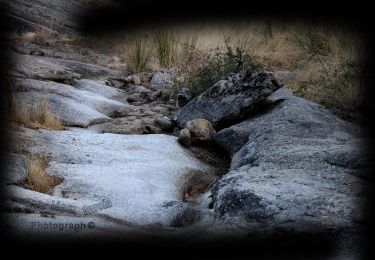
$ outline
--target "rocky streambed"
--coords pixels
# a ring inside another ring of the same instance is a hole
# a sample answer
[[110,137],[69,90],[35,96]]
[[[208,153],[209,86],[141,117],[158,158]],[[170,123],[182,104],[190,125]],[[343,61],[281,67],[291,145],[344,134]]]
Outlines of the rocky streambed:
[[[13,85],[13,99],[21,113],[36,114],[47,106],[50,114],[57,116],[65,126],[65,130],[51,130],[38,126],[31,128],[19,124],[12,127],[11,146],[7,154],[7,173],[1,184],[5,194],[3,214],[7,218],[6,229],[17,236],[38,238],[73,237],[107,238],[120,236],[157,235],[168,237],[174,235],[197,238],[261,236],[276,233],[322,233],[334,236],[349,249],[360,235],[359,223],[363,220],[362,210],[366,207],[367,195],[364,188],[371,179],[368,173],[373,167],[366,152],[366,140],[359,126],[342,120],[320,105],[295,96],[284,88],[279,78],[271,73],[230,74],[210,88],[181,107],[176,107],[176,100],[171,100],[174,92],[171,83],[178,75],[172,70],[149,73],[130,74],[99,63],[98,60],[115,61],[113,57],[91,51],[84,54],[73,50],[67,53],[37,45],[23,44],[15,46],[13,56],[16,64],[12,69]],[[22,185],[27,171],[28,154],[48,158],[47,174],[60,177],[62,181],[45,193],[37,192]],[[43,5],[55,8],[46,1],[39,1]],[[31,20],[34,9],[30,9]]]
[[[200,196],[208,190],[227,169],[229,163],[213,149],[207,149],[194,145],[189,150],[177,143],[176,129],[171,119],[176,109],[174,102],[168,102],[171,89],[169,74],[163,73],[155,74],[146,81],[140,82],[141,75],[128,77],[120,72],[110,72],[93,64],[83,65],[108,74],[87,79],[81,78],[91,76],[79,66],[67,67],[70,72],[59,72],[60,77],[70,77],[70,73],[79,75],[64,81],[54,78],[56,72],[48,72],[42,68],[43,74],[18,74],[19,71],[29,71],[27,63],[22,59],[35,60],[33,69],[42,60],[46,67],[54,67],[47,62],[61,63],[60,59],[44,59],[34,55],[23,56],[16,55],[18,66],[14,68],[13,98],[19,113],[29,115],[39,114],[48,103],[48,113],[58,117],[65,126],[65,130],[44,129],[38,126],[34,129],[20,125],[14,126],[12,136],[13,141],[8,158],[8,174],[3,183],[6,194],[6,213],[9,217],[8,228],[22,236],[30,234],[37,237],[44,236],[52,237],[66,236],[66,232],[56,233],[56,230],[44,229],[43,224],[47,223],[69,224],[73,222],[82,223],[90,218],[95,225],[95,230],[86,229],[68,233],[73,236],[102,234],[124,231],[148,232],[163,231],[193,224],[201,218]],[[52,176],[58,176],[63,181],[45,193],[34,191],[22,185],[27,175],[29,155],[48,159],[47,173]]]
[[[239,236],[254,232],[302,232],[355,229],[356,223],[360,222],[366,194],[362,192],[367,180],[367,171],[371,166],[366,158],[364,140],[359,127],[341,120],[319,105],[291,95],[271,74],[255,74],[250,77],[245,75],[233,75],[219,82],[175,113],[164,101],[158,105],[144,101],[138,104],[128,102],[129,91],[106,85],[104,81],[80,79],[74,85],[30,79],[17,79],[15,97],[27,109],[47,100],[53,110],[69,127],[62,131],[17,127],[13,137],[18,148],[9,158],[9,177],[3,184],[8,196],[9,225],[25,234],[56,236],[66,234],[32,228],[33,223],[67,223],[89,220],[95,224],[95,229],[71,233],[76,235],[123,231],[167,234],[174,233],[216,235],[231,235]],[[63,181],[47,194],[40,193],[15,185],[25,177],[25,171],[22,162],[26,153],[49,156],[48,174],[62,177]],[[186,123],[193,147],[184,148],[177,140],[178,128],[171,127],[173,117],[178,126],[186,114],[193,120]],[[229,127],[211,126],[212,115]],[[232,159],[228,170],[223,153]],[[128,89],[137,89],[137,85],[130,83]],[[212,91],[224,86],[225,92]],[[216,111],[210,104],[222,108]]]

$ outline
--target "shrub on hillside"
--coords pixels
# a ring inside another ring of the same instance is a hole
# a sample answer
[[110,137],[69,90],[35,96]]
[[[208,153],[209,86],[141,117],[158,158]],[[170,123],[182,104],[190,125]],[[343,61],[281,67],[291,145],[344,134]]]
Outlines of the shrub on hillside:
[[198,62],[195,61],[196,65],[195,69],[188,78],[188,85],[191,90],[193,95],[197,95],[204,91],[221,79],[231,73],[248,72],[246,71],[255,72],[259,72],[264,69],[259,57],[248,51],[245,41],[244,43],[238,42],[236,44],[232,44],[229,38],[225,38],[225,46],[221,48],[219,47],[213,49],[207,53],[199,55]]

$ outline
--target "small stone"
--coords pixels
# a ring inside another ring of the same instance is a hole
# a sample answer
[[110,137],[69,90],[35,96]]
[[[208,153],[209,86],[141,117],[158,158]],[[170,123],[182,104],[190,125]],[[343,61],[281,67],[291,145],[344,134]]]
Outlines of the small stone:
[[158,127],[151,125],[146,125],[144,130],[144,134],[160,134],[162,133],[162,129],[161,129]]
[[132,83],[133,81],[133,80],[132,76],[129,76],[125,78],[125,82],[128,83]]
[[174,128],[174,126],[173,122],[169,119],[164,117],[157,117],[159,118],[155,118],[154,123],[156,127],[158,127],[164,131],[168,132],[172,132]]
[[179,134],[177,141],[183,146],[187,148],[191,146],[191,137],[190,132],[189,130],[185,128],[186,129],[182,129]]
[[130,103],[141,102],[143,101],[142,97],[138,94],[133,94],[135,95],[130,95],[127,99],[128,102]]
[[171,79],[171,75],[168,73],[155,73],[152,78],[150,82],[151,86],[155,88],[159,88],[170,87]]
[[133,74],[132,79],[133,84],[138,85],[142,84],[141,83],[141,81],[139,77],[135,75],[134,76]]
[[211,141],[216,132],[212,125],[208,120],[199,118],[198,119],[192,120],[187,122],[185,126],[189,131],[191,135],[192,142],[197,142],[204,141],[202,142]]
[[138,94],[147,93],[151,93],[151,90],[148,89],[143,86],[137,86],[134,90],[135,93],[140,93]]
[[121,60],[119,57],[115,56],[112,57],[115,62],[120,62]]
[[130,128],[130,132],[133,134],[143,134],[146,126],[144,121],[142,119],[138,119],[133,121]]
[[176,77],[176,82],[182,83],[185,82],[185,77],[181,76],[180,77]]
[[179,93],[177,98],[178,100],[178,104],[181,108],[182,107],[188,103],[192,98],[191,94],[189,89],[185,88],[183,88]]

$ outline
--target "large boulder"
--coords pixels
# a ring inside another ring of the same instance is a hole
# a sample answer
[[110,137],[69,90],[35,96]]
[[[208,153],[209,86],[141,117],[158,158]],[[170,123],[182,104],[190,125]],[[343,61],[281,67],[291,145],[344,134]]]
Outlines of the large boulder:
[[366,182],[366,171],[371,167],[364,153],[365,143],[361,136],[361,130],[354,125],[341,120],[319,105],[297,97],[284,90],[279,90],[269,97],[271,104],[267,110],[239,124],[219,131],[215,137],[216,142],[233,155],[230,170],[212,189],[215,213],[217,217],[233,221],[239,217],[254,228],[262,226],[272,230],[307,231],[341,230],[354,227],[361,219],[361,210],[366,200],[363,187]]
[[200,95],[195,98],[177,112],[175,118],[174,118],[179,127],[183,128],[186,122],[198,118],[204,118],[211,122],[215,128],[222,128],[231,124],[247,116],[250,110],[253,109],[256,104],[264,100],[269,95],[282,86],[274,77],[271,73],[242,74],[232,74],[225,79],[218,82]]

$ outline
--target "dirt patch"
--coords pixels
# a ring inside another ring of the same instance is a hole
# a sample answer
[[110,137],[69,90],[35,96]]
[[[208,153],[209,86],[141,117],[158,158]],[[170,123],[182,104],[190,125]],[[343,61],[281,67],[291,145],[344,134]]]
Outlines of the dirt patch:
[[205,163],[215,168],[215,175],[220,177],[227,173],[229,169],[230,163],[230,157],[225,153],[227,152],[222,151],[222,148],[213,145],[207,146],[197,146],[193,145],[187,149],[191,151],[195,154],[196,158]]
[[181,194],[181,198],[183,202],[193,201],[194,200],[202,194],[209,190],[213,184],[218,180],[217,176],[213,173],[208,173],[201,171],[197,170],[194,170],[183,176],[182,184],[183,183]]
[[197,159],[212,167],[212,170],[209,172],[205,172],[197,170],[193,170],[189,172],[183,176],[181,181],[182,185],[181,194],[181,198],[183,202],[193,202],[200,196],[209,190],[222,176],[228,172],[230,164],[230,159],[228,155],[219,147],[213,144],[209,145],[203,146],[198,146],[194,145],[189,147],[189,150],[193,152]]

